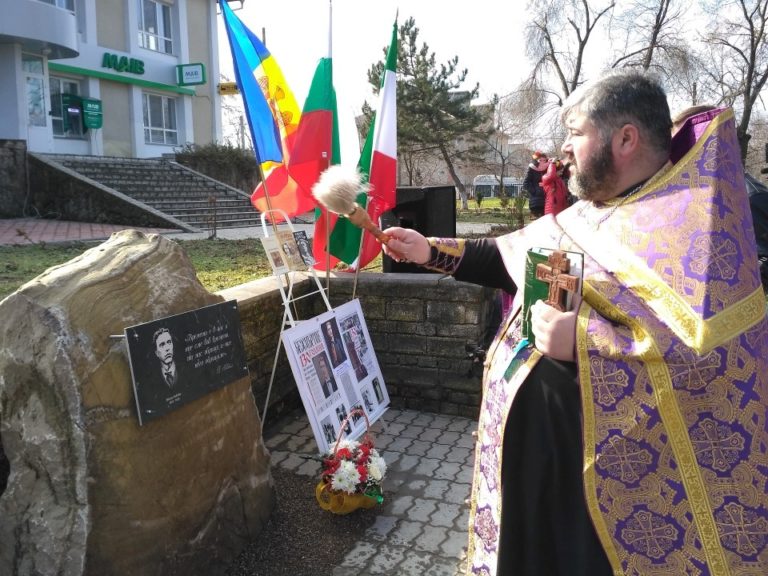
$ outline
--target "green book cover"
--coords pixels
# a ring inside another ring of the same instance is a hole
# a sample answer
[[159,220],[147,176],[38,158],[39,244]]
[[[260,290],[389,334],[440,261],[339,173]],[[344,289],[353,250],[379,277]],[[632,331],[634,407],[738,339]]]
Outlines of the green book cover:
[[[527,252],[523,298],[523,315],[522,336],[528,340],[531,345],[535,344],[535,339],[531,329],[530,307],[539,300],[548,301],[551,283],[537,278],[536,270],[539,264],[547,265],[550,257],[556,250],[544,248],[533,248]],[[566,310],[570,309],[573,293],[581,293],[581,282],[583,271],[583,253],[563,251],[570,263],[568,274],[578,278],[576,290],[572,293],[567,293],[566,301]]]

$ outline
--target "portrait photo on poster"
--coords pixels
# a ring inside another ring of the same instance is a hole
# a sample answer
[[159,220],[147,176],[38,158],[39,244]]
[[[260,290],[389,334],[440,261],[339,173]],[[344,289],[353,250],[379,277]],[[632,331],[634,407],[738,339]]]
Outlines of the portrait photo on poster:
[[332,365],[334,369],[347,359],[344,349],[336,319],[332,317],[321,324],[321,329],[325,343],[329,353]]
[[324,351],[314,356],[312,360],[321,390],[324,398],[329,398],[332,394],[338,390],[338,386],[331,370],[329,362],[325,352]]
[[301,253],[295,237],[295,233],[290,230],[279,230],[277,233],[277,240],[284,256],[287,264],[290,269],[296,271],[306,271],[308,267]]
[[138,419],[142,425],[198,398],[248,375],[247,365],[241,332],[237,302],[232,300],[126,328],[125,333]]

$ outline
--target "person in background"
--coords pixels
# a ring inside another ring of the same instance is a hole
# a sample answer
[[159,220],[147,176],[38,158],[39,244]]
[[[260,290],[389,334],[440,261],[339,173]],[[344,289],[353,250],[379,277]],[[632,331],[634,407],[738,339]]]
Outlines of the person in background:
[[554,216],[563,211],[568,205],[568,192],[565,184],[560,176],[562,165],[560,160],[555,159],[549,163],[547,170],[541,180],[541,186],[544,192],[545,199],[544,208],[544,214],[551,214]]
[[[607,576],[613,574],[768,574],[768,323],[751,228],[743,226],[749,211],[733,110],[720,111],[689,134],[689,122],[672,139],[672,123],[665,93],[657,80],[637,70],[619,69],[571,93],[560,114],[568,134],[561,153],[572,165],[571,188],[581,200],[555,217],[547,215],[504,237],[480,239],[428,239],[412,229],[390,228],[387,254],[469,281],[516,293],[516,302],[487,354],[470,510],[468,574],[492,576]],[[560,311],[541,301],[530,307],[535,346],[529,345],[521,332],[526,253],[535,246],[584,254],[582,289],[571,310]]]
[[532,156],[532,161],[528,166],[522,187],[528,198],[529,210],[533,218],[538,218],[544,214],[544,206],[545,202],[544,191],[541,187],[542,178],[546,171],[549,165],[549,160],[546,154],[539,151],[535,151]]

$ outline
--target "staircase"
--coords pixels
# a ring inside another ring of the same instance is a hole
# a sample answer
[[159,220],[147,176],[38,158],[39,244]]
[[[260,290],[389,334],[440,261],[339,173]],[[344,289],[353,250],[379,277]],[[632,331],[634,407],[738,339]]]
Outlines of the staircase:
[[55,154],[38,154],[50,163],[57,164],[81,176],[94,181],[185,224],[195,229],[230,228],[260,226],[260,213],[254,209],[247,194],[170,160],[162,159],[142,159],[115,157],[81,156]]

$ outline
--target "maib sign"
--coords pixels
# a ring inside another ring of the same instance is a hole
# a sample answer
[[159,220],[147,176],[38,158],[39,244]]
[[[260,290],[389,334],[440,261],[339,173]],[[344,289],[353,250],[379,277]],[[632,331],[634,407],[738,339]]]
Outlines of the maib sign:
[[176,67],[177,73],[177,84],[180,86],[201,85],[206,83],[205,70],[204,64],[200,63],[196,63],[192,64],[179,65]]

